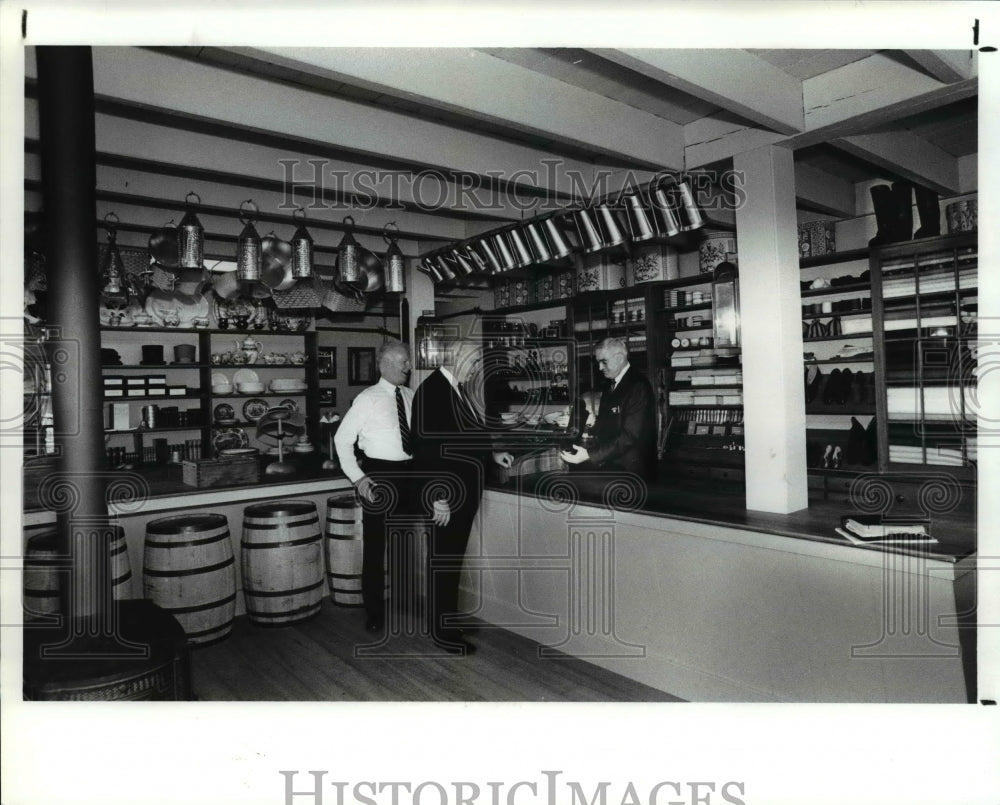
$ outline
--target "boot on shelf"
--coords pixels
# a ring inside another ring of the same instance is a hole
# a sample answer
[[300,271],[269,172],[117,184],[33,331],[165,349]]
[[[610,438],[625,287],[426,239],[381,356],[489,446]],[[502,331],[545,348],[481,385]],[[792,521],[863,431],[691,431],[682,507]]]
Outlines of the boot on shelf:
[[892,193],[894,200],[894,223],[892,227],[893,233],[891,242],[910,241],[913,236],[913,186],[909,181],[901,180],[892,184]]
[[895,200],[892,190],[889,185],[874,185],[870,189],[877,226],[877,233],[869,242],[870,247],[880,246],[893,241],[893,224],[895,220],[894,204]]
[[941,216],[938,192],[915,184],[914,190],[920,225],[914,235],[914,239],[929,237],[934,237],[941,234]]

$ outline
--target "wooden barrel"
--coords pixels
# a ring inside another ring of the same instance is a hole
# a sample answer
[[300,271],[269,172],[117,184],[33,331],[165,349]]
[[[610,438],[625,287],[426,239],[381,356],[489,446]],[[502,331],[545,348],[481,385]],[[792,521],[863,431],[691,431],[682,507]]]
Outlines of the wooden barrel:
[[60,613],[60,567],[66,568],[67,563],[66,559],[60,560],[56,532],[48,532],[28,538],[26,546],[23,573],[23,607],[26,620],[42,618]]
[[332,603],[344,607],[362,607],[363,603],[361,583],[363,548],[361,509],[353,493],[328,498],[325,532],[325,558],[327,579]]
[[236,578],[235,563],[227,517],[220,514],[204,514],[167,517],[151,521],[147,524],[144,548],[143,578],[145,596],[177,619],[191,644],[208,644],[228,637],[232,630],[236,603]]
[[[72,561],[59,544],[57,531],[48,531],[28,539],[25,551],[23,574],[23,602],[26,619],[38,619],[60,614],[62,610],[62,597]],[[131,584],[132,576],[123,527],[115,525],[109,547],[112,593],[114,600],[131,600]]]
[[292,500],[251,505],[244,509],[242,548],[243,588],[247,612],[252,621],[260,625],[286,625],[314,616],[320,611],[323,594],[322,534],[315,504],[306,500]]

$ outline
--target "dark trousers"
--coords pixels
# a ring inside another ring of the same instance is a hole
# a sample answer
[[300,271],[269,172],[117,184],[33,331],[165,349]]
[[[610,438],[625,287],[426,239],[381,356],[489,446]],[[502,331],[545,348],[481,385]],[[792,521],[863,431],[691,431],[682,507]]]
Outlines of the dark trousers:
[[440,639],[448,640],[453,637],[457,625],[448,623],[446,619],[458,613],[458,597],[463,562],[473,522],[479,507],[479,494],[466,501],[457,510],[452,512],[450,522],[444,527],[432,525],[428,557],[429,562],[428,573],[430,592],[430,629],[433,636]]
[[387,533],[387,519],[396,519],[405,515],[409,511],[410,461],[393,462],[365,457],[363,464],[364,471],[381,489],[376,491],[376,500],[371,502],[362,499],[363,521],[362,597],[368,618],[374,620],[383,620],[385,613],[385,564]]

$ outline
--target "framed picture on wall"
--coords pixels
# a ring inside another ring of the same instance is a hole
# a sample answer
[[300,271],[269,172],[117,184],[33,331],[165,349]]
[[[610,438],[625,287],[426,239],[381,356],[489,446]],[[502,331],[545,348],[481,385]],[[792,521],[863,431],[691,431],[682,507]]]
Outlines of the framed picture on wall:
[[319,405],[335,407],[337,404],[337,388],[321,388],[319,391]]
[[317,370],[319,378],[330,379],[337,379],[337,368],[336,357],[337,351],[336,347],[320,347],[317,352]]
[[375,361],[376,349],[365,347],[348,347],[348,385],[369,385],[375,382]]

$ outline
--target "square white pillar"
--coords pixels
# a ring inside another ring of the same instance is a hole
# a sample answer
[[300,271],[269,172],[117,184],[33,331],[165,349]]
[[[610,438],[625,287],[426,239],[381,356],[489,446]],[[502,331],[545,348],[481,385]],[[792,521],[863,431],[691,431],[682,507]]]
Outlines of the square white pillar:
[[746,202],[736,210],[739,270],[745,430],[746,504],[748,509],[783,514],[808,507],[807,491],[803,352],[793,155],[791,149],[767,146],[734,156],[734,170],[743,177]]

